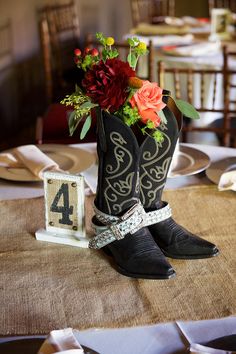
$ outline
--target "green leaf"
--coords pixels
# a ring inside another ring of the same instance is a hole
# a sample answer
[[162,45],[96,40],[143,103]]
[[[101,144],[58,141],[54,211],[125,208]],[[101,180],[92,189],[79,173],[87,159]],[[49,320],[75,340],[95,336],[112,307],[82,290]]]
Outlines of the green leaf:
[[68,122],[69,128],[69,132],[71,137],[72,136],[77,127],[79,123],[82,118],[83,117],[78,118],[76,115],[76,111],[72,111],[69,116]]
[[108,54],[109,52],[109,57],[110,59],[115,58],[119,56],[119,53],[117,49],[115,47],[113,50],[109,50]]
[[87,101],[83,103],[80,107],[80,109],[89,108],[90,108],[90,109],[95,107],[99,105],[97,104],[95,104],[90,101]]
[[83,125],[80,135],[80,136],[81,141],[86,135],[91,126],[91,122],[92,120],[91,115],[88,115]]
[[133,39],[132,38],[128,38],[127,41],[130,46],[135,46],[135,43]]
[[199,119],[200,117],[199,113],[196,110],[191,104],[185,101],[178,99],[174,99],[175,103],[178,108],[182,113],[185,116],[192,119]]
[[82,90],[76,83],[75,86],[75,92],[79,94],[82,93],[83,94]]
[[109,57],[109,50],[108,50],[104,48],[102,51],[102,59],[105,63],[106,59],[110,58]]
[[102,32],[97,32],[96,35],[96,37],[101,44],[105,46],[106,44],[106,39]]
[[127,59],[128,62],[131,68],[135,68],[137,63],[137,58],[135,54],[133,53],[129,53]]
[[133,40],[137,43],[135,44],[139,44],[140,43],[140,39],[137,37],[133,37]]

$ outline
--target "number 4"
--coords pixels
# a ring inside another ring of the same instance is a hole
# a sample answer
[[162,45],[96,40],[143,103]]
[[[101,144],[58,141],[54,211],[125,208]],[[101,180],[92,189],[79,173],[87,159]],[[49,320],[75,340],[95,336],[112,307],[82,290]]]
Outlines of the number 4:
[[[69,216],[73,214],[73,206],[69,206],[69,197],[68,184],[64,183],[63,183],[57,193],[51,205],[50,210],[50,211],[63,214],[62,215],[62,218],[58,220],[60,224],[68,225],[72,225],[74,223],[70,220]],[[63,204],[64,205],[60,206],[58,204],[60,200],[62,196],[63,198]]]

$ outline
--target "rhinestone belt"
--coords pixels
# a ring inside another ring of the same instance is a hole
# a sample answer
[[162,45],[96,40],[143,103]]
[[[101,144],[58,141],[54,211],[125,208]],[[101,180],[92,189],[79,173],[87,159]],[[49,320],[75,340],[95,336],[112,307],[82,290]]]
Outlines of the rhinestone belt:
[[163,208],[153,211],[146,213],[141,203],[139,202],[129,209],[124,215],[120,217],[109,215],[104,213],[99,210],[94,206],[95,213],[97,219],[105,225],[99,226],[94,224],[92,225],[96,232],[96,236],[92,238],[89,242],[89,248],[99,249],[116,240],[120,240],[124,238],[128,233],[132,234],[139,230],[140,228],[154,224],[165,220],[171,216],[171,208],[167,203]]

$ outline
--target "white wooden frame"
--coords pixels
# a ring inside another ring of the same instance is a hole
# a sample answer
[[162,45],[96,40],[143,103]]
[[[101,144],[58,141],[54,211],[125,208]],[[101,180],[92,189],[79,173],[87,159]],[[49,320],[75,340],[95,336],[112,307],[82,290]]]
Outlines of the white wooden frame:
[[209,39],[213,41],[222,40],[227,40],[231,39],[231,34],[229,31],[229,27],[230,23],[231,13],[229,9],[219,8],[213,8],[211,14],[211,34],[209,38]]
[[86,237],[85,222],[85,204],[84,181],[84,177],[82,176],[56,172],[44,172],[44,186],[45,208],[45,219],[46,229],[41,229],[36,232],[36,239],[38,240],[64,244],[79,247],[88,247],[88,243],[89,239]]

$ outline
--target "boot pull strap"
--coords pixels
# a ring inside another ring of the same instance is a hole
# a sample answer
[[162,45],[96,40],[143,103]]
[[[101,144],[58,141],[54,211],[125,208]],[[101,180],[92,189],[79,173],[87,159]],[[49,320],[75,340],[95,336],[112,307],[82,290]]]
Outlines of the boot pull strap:
[[[168,90],[163,89],[163,94],[165,95],[163,98],[163,102],[166,103],[167,106],[173,113],[175,115],[178,126],[179,131],[181,131],[183,123],[183,116],[182,114],[176,105],[174,101],[171,97],[171,92]],[[165,96],[168,95],[170,96]]]
[[179,131],[181,131],[183,123],[183,115],[180,111],[176,105],[174,100],[169,96],[166,103],[168,108],[171,110],[176,118],[176,119],[178,126]]
[[96,108],[97,120],[97,130],[98,140],[97,145],[98,143],[100,147],[103,152],[106,152],[107,150],[106,136],[103,121],[102,111],[99,107],[97,110]]

